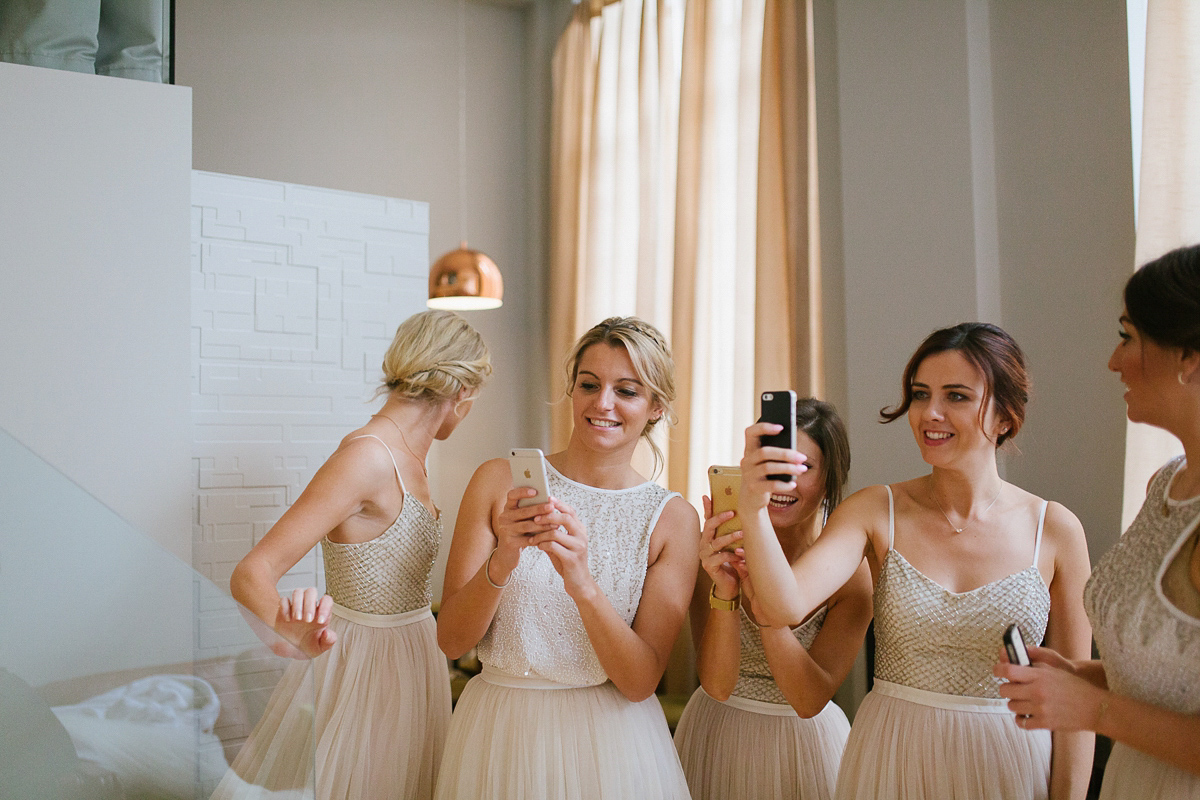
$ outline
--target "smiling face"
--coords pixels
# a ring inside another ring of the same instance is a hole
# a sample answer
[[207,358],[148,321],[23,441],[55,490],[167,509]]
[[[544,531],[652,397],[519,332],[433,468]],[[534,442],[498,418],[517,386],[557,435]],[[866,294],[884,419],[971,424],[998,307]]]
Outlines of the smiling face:
[[574,421],[574,436],[587,444],[602,449],[616,449],[635,446],[651,419],[662,414],[662,407],[651,398],[651,394],[638,375],[626,350],[622,347],[598,343],[590,346],[581,354],[571,395]]
[[802,431],[797,431],[797,450],[806,456],[809,469],[797,477],[795,487],[787,492],[772,492],[768,505],[768,511],[772,524],[777,530],[811,521],[816,514],[822,513],[822,506],[825,496],[825,467],[823,454],[820,448],[812,438]]
[[1121,326],[1120,340],[1108,362],[1109,369],[1119,374],[1122,382],[1127,388],[1124,397],[1127,404],[1127,416],[1132,421],[1162,426],[1161,411],[1168,405],[1165,401],[1170,392],[1174,391],[1172,384],[1178,384],[1177,374],[1180,361],[1174,349],[1161,346],[1141,333],[1126,316],[1122,315],[1120,319]]
[[934,467],[948,465],[961,455],[995,451],[997,438],[1007,427],[1006,421],[999,419],[990,398],[983,409],[986,386],[982,373],[957,350],[947,350],[930,355],[921,362],[916,371],[912,385],[912,401],[908,411],[908,419],[925,461]]

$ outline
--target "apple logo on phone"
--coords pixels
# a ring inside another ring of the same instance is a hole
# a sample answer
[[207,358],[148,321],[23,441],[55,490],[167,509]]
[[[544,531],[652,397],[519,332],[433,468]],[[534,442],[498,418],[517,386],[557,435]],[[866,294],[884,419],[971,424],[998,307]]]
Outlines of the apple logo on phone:
[[527,468],[524,472],[524,474],[525,478],[530,479],[532,478],[531,471]]
[[725,487],[724,493],[728,496],[732,495],[733,494],[732,489],[732,487]]

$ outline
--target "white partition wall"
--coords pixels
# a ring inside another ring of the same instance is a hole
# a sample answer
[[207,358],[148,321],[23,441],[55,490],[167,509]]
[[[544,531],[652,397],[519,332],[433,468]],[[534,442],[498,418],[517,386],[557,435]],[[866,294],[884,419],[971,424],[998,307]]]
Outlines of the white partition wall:
[[[193,173],[192,230],[192,346],[196,517],[194,563],[197,570],[224,588],[236,563],[283,513],[347,432],[360,425],[382,401],[372,401],[384,352],[399,322],[424,308],[427,278],[429,209],[424,203],[197,171]],[[284,578],[280,589],[317,585],[321,573],[314,550]],[[222,645],[223,632],[238,629],[237,623],[201,614],[200,652]]]
[[[114,517],[73,517],[63,513],[87,493],[184,562],[191,556],[191,414],[188,404],[188,260],[188,215],[191,175],[191,89],[0,63],[0,426],[28,449],[27,457],[67,476],[43,499],[45,531],[26,525],[5,529],[0,554],[0,598],[15,612],[0,634],[12,659],[22,647],[62,647],[61,675],[25,675],[26,680],[48,680],[72,673],[136,667],[140,655],[122,647],[93,648],[96,619],[118,620],[155,641],[155,662],[184,661],[192,656],[192,587],[181,564],[178,592],[152,589],[161,580],[124,556],[129,550],[106,539],[118,524]],[[63,569],[29,587],[21,584],[55,546],[61,533],[81,538],[86,543],[63,555]],[[58,605],[71,591],[91,598],[88,607],[58,613]],[[85,577],[68,567],[84,553],[96,554]],[[168,597],[148,620],[145,597]]]

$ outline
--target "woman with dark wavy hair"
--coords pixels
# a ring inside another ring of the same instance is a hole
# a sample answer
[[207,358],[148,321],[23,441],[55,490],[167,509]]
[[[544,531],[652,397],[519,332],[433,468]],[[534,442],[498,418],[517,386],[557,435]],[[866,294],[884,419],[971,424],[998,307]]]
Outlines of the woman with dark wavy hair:
[[[770,526],[768,507],[772,494],[790,489],[809,468],[802,452],[761,446],[758,437],[779,432],[779,425],[760,423],[748,428],[738,515],[743,523],[745,557],[765,625],[796,625],[848,581],[865,558],[873,580],[876,651],[874,687],[858,710],[839,771],[836,798],[853,798],[1082,798],[1086,792],[1092,748],[1090,735],[1026,730],[1007,708],[992,670],[1005,628],[1015,622],[1028,642],[1043,642],[1082,659],[1090,648],[1090,631],[1079,597],[1090,565],[1082,526],[1071,512],[1001,479],[997,465],[997,449],[1017,434],[1024,420],[1029,382],[1020,348],[1003,329],[984,323],[965,323],[933,332],[916,350],[903,372],[901,403],[880,413],[887,422],[906,416],[929,473],[895,484],[867,487],[848,498],[831,515],[820,538],[799,558],[789,563]],[[771,480],[783,472],[795,480]]]
[[1063,656],[1051,648],[1031,647],[1032,668],[999,663],[995,674],[1010,681],[1000,690],[1028,729],[1096,731],[1115,740],[1102,783],[1100,798],[1200,798],[1200,549],[1197,545],[1200,526],[1200,244],[1174,250],[1140,268],[1126,283],[1119,341],[1107,365],[1125,383],[1128,419],[1164,429],[1181,439],[1186,455],[1170,460],[1151,479],[1143,506],[1119,542],[1101,558],[1086,585],[1084,599],[1101,659],[1089,660]]
[[[844,712],[830,700],[852,667],[871,617],[870,584],[866,566],[798,627],[768,626],[761,622],[754,591],[739,548],[740,531],[720,533],[718,528],[735,517],[732,510],[713,515],[711,501],[704,497],[706,518],[701,544],[701,569],[693,596],[692,623],[701,688],[696,689],[681,717],[674,737],[694,800],[795,798],[799,800],[829,800],[850,728]],[[844,424],[832,405],[810,397],[796,400],[798,450],[806,456],[810,469],[798,478],[793,489],[772,493],[767,513],[785,555],[794,561],[816,541],[829,515],[840,502],[850,466],[850,447]]]

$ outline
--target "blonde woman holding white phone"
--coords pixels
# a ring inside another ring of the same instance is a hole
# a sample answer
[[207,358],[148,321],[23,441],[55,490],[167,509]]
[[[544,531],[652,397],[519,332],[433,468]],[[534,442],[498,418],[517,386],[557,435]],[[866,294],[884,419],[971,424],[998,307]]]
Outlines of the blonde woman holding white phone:
[[456,707],[437,788],[438,798],[687,798],[688,791],[661,707],[654,696],[686,612],[694,576],[699,524],[691,505],[634,470],[630,463],[639,441],[670,416],[674,392],[672,357],[660,332],[640,319],[611,317],[590,330],[577,343],[566,367],[574,426],[567,448],[546,457],[550,496],[548,503],[519,507],[536,490],[514,487],[507,459],[486,461],[472,478],[461,505],[448,561],[438,628],[438,640],[446,655],[456,658],[477,645],[484,672],[469,682]]

